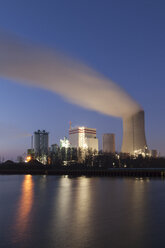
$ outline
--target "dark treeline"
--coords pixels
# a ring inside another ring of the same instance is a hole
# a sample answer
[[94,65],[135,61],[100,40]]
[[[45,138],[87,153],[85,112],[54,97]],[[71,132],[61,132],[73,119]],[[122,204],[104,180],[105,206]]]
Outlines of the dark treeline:
[[100,151],[97,155],[96,151],[94,154],[91,150],[88,150],[84,153],[81,149],[69,148],[68,149],[62,148],[50,154],[47,159],[48,163],[44,165],[36,160],[34,159],[27,163],[22,162],[20,163],[15,163],[11,161],[7,161],[0,164],[0,170],[7,169],[21,169],[25,170],[30,169],[53,169],[62,168],[62,167],[67,169],[72,168],[78,169],[85,168],[101,168],[105,169],[112,168],[165,168],[165,158],[161,157],[161,158],[146,157],[144,158],[141,156],[135,157],[127,156],[123,154],[107,154]]
[[52,152],[50,155],[50,164],[54,166],[56,165],[60,166],[64,165],[71,166],[81,166],[90,167],[111,168],[165,168],[165,158],[163,157],[157,158],[149,157],[145,157],[145,158],[140,155],[138,157],[130,156],[129,156],[125,154],[117,154],[103,153],[101,150],[97,155],[97,152],[93,152],[91,149],[87,149],[84,153],[81,148],[75,149],[77,148],[69,148],[67,149],[63,148],[59,148],[56,152]]

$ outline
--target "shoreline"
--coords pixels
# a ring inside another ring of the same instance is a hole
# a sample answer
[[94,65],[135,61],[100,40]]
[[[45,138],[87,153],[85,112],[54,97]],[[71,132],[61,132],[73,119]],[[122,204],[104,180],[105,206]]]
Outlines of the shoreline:
[[93,168],[82,168],[84,169],[74,168],[61,168],[51,169],[47,168],[37,169],[5,169],[1,169],[0,167],[0,175],[25,175],[29,174],[34,175],[59,175],[80,176],[92,176],[119,177],[165,177],[165,169],[163,168],[111,168],[107,169]]

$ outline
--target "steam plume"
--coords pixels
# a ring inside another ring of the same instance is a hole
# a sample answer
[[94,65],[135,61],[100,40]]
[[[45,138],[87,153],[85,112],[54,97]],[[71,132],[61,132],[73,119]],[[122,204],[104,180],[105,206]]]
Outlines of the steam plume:
[[85,108],[97,111],[103,114],[119,117],[123,117],[134,114],[142,108],[124,91],[112,81],[104,77],[88,67],[78,62],[68,58],[52,50],[24,42],[21,40],[11,36],[0,34],[0,77],[14,80],[22,84],[41,88],[55,92],[66,98],[71,102],[81,106]]
[[0,122],[0,134],[1,140],[0,144],[4,144],[5,141],[8,141],[6,142],[13,140],[22,139],[20,138],[30,137],[31,135],[31,134],[17,127],[10,124]]

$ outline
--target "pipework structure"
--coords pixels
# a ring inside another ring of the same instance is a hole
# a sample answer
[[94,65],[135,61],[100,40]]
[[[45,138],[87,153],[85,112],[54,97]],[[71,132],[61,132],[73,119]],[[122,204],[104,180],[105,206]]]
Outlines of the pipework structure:
[[39,131],[34,132],[34,149],[36,156],[46,156],[48,155],[49,139],[49,133],[44,130],[43,131],[37,130]]
[[144,112],[145,111],[141,110],[140,111],[132,115],[125,118],[123,118],[123,140],[121,152],[123,153],[127,153],[131,155],[140,154],[144,152],[147,148],[147,144],[145,134],[145,127],[144,116]]

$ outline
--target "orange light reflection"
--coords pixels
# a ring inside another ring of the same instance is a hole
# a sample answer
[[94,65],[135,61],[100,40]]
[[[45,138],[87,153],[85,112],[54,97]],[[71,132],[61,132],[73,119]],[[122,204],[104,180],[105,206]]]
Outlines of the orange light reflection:
[[22,192],[18,207],[18,210],[16,216],[16,224],[14,230],[16,234],[17,232],[17,239],[21,240],[24,239],[28,225],[30,217],[30,212],[32,208],[33,202],[33,194],[34,196],[33,189],[33,180],[31,175],[25,175],[24,180],[22,184]]

